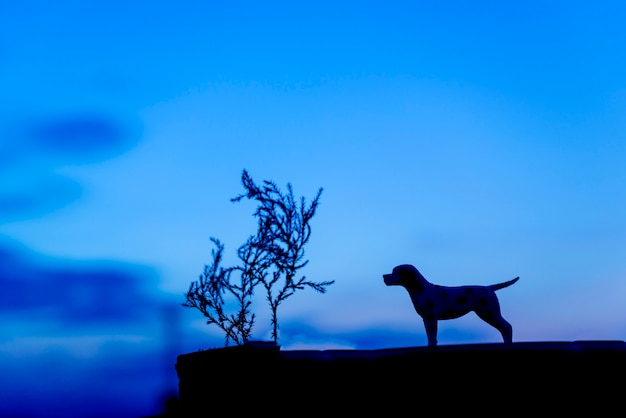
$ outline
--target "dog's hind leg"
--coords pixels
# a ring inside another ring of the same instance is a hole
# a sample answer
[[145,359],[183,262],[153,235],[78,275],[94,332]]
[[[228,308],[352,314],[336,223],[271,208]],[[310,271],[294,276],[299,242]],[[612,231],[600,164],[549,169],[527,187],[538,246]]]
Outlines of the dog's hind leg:
[[476,312],[479,317],[487,323],[497,329],[501,333],[504,343],[512,343],[512,325],[507,321],[500,315],[496,315],[488,314],[484,312]]
[[512,325],[503,318],[501,317],[496,325],[494,325],[500,332],[503,338],[504,343],[512,343]]

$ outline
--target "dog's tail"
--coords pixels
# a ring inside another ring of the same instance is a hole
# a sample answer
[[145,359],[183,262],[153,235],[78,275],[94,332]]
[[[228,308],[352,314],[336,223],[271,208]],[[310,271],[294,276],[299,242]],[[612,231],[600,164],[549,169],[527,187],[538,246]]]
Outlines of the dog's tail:
[[491,289],[495,291],[509,286],[513,284],[519,280],[519,277],[517,277],[513,279],[508,281],[488,286]]

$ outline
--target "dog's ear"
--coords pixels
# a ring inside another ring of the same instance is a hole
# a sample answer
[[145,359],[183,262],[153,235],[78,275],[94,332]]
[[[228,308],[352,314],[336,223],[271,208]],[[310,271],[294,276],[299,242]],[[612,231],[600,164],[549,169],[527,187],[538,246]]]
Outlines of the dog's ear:
[[403,269],[402,269],[405,273],[421,275],[417,268],[414,265],[408,264],[404,265],[403,264]]
[[406,264],[401,266],[398,270],[398,283],[408,288],[410,287],[412,292],[419,293],[423,291],[427,283],[428,283],[416,267],[410,264]]
[[411,265],[411,270],[417,280],[422,281],[426,281],[426,279],[416,267],[412,266]]
[[413,265],[409,264],[400,264],[393,268],[394,273],[399,273],[408,270],[416,270],[416,269]]

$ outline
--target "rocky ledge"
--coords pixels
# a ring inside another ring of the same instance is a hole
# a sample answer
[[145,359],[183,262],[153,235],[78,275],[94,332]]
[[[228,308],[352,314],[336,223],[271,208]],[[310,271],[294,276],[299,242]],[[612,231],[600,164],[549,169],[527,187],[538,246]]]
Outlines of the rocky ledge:
[[272,343],[254,342],[244,345],[178,355],[176,367],[179,379],[179,403],[181,413],[186,416],[209,416],[220,410],[241,414],[269,412],[281,416],[354,414],[397,413],[450,415],[460,413],[493,415],[552,413],[591,413],[595,416],[623,411],[626,400],[623,381],[626,376],[626,343],[621,341],[521,342],[396,348],[369,350],[282,350]]

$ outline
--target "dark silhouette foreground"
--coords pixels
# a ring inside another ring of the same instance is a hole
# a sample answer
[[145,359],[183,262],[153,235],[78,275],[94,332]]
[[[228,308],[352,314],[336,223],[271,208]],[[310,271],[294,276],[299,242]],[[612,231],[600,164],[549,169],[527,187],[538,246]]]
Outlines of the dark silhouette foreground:
[[505,343],[512,343],[512,325],[502,317],[499,301],[496,295],[495,291],[509,286],[515,283],[520,277],[501,283],[485,286],[444,286],[432,284],[412,265],[406,264],[394,267],[392,273],[382,275],[386,286],[403,286],[408,292],[416,312],[422,317],[425,327],[429,346],[437,346],[437,339],[438,321],[458,318],[470,312],[475,312],[477,316],[500,332]]
[[374,350],[303,350],[285,351],[274,345],[249,344],[179,355],[176,367],[179,378],[179,402],[181,416],[208,417],[225,408],[240,414],[270,413],[275,416],[350,416],[382,414],[386,416],[454,415],[505,416],[515,414],[537,416],[547,413],[563,414],[585,410],[597,416],[623,409],[623,379],[626,374],[626,344],[621,341],[577,341],[573,342],[526,342],[397,348]]

